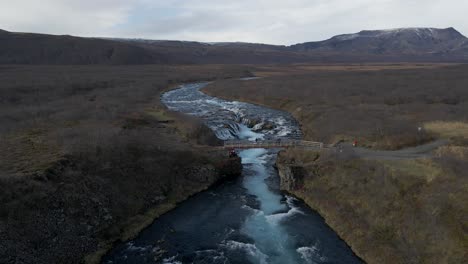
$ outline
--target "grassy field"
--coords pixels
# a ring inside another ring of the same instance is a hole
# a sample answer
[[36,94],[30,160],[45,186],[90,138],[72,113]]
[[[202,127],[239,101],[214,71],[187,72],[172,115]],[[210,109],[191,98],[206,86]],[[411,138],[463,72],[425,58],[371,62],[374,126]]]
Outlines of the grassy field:
[[180,83],[244,76],[245,67],[212,65],[208,66],[0,66],[0,152],[2,156],[0,160],[0,263],[81,263],[84,257],[91,262],[97,262],[99,257],[115,240],[128,238],[134,235],[157,216],[174,207],[177,203],[202,190],[223,178],[239,172],[236,161],[226,163],[226,153],[213,150],[206,145],[215,145],[219,143],[210,130],[194,119],[167,111],[161,104],[159,98],[161,93]]
[[430,121],[424,124],[424,128],[438,137],[449,139],[455,144],[462,145],[468,145],[468,122],[464,121]]
[[255,76],[262,77],[283,76],[304,74],[308,74],[314,71],[371,71],[394,70],[425,69],[433,69],[443,67],[456,65],[457,64],[443,63],[438,64],[422,63],[396,63],[392,64],[382,63],[348,64],[321,64],[317,63],[315,64],[293,64],[285,66],[279,65],[256,66],[252,71]]

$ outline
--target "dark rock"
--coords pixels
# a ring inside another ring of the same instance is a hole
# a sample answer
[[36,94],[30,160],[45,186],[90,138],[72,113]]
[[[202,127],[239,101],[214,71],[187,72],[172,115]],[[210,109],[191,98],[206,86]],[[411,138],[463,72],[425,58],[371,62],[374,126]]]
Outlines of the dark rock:
[[219,169],[218,172],[221,177],[220,180],[227,180],[235,178],[241,175],[243,166],[242,168],[241,158],[239,157],[231,157],[221,162],[218,169]]
[[304,183],[304,177],[306,176],[307,172],[303,167],[290,165],[277,164],[277,166],[280,178],[280,189],[286,191],[291,191],[296,190],[302,188],[302,187]]

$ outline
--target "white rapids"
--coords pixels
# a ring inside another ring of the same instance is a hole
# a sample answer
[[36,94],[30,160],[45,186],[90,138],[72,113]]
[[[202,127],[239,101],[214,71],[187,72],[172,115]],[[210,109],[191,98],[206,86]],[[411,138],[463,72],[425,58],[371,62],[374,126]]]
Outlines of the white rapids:
[[[242,177],[233,182],[227,183],[189,199],[170,212],[160,217],[134,240],[118,246],[104,258],[103,263],[168,263],[178,264],[182,263],[231,264],[252,263],[256,264],[335,263],[352,264],[361,262],[338,236],[325,224],[324,220],[301,201],[279,192],[279,177],[273,166],[279,149],[257,149],[237,150],[242,160],[243,168]],[[170,109],[199,117],[223,140],[244,139],[254,141],[280,138],[301,139],[300,127],[290,114],[284,112],[242,102],[232,102],[208,96],[199,90],[209,83],[184,84],[178,89],[163,94],[161,100]]]

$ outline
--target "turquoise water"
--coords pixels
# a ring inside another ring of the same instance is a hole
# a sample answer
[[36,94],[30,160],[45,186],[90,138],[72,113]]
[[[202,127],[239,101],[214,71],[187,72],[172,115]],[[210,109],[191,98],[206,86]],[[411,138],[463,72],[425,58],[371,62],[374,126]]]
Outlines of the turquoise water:
[[[241,177],[201,193],[181,204],[174,210],[160,217],[134,240],[118,245],[104,258],[103,263],[175,263],[211,263],[235,264],[256,263],[288,264],[301,263],[341,263],[346,264],[361,263],[346,244],[327,226],[321,217],[302,202],[279,191],[279,176],[274,168],[274,164],[278,150],[250,149],[237,151],[243,162],[243,172]],[[239,102],[231,102],[207,96],[198,90],[206,84],[189,84],[163,95],[162,101],[171,109],[200,117],[212,128],[219,138],[225,140],[236,139],[259,140],[278,137],[293,138],[301,134],[296,122],[288,113]],[[253,119],[275,123],[274,129],[249,128],[246,124]]]
[[301,213],[298,209],[293,207],[289,208],[283,201],[283,195],[273,192],[267,184],[267,180],[270,176],[266,168],[267,164],[267,158],[272,158],[273,155],[264,149],[251,149],[241,151],[239,154],[242,159],[242,163],[252,172],[245,176],[243,180],[243,185],[247,190],[248,193],[255,196],[260,205],[260,209],[252,209],[252,214],[245,220],[240,231],[252,238],[259,253],[251,256],[250,260],[254,263],[300,263],[300,258],[299,254],[296,250],[294,241],[290,236],[285,228],[281,224],[282,219],[290,216],[289,212]]

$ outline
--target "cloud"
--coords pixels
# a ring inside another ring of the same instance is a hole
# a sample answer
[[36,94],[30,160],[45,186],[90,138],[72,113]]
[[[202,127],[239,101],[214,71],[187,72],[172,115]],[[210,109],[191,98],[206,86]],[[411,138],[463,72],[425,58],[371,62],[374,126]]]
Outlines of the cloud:
[[85,1],[63,0],[44,0],[40,1],[30,0],[0,0],[0,27],[13,31],[30,32],[38,32],[60,34],[72,34],[84,36],[91,36],[104,33],[107,30],[121,23],[125,23],[127,18],[133,7],[139,1],[109,0]]
[[238,41],[286,44],[325,39],[337,34],[356,32],[365,29],[375,29],[405,27],[455,27],[463,33],[468,31],[464,10],[468,10],[468,2],[461,0],[436,0],[432,1],[422,0],[322,0],[239,0],[235,1],[201,0],[85,0],[78,1],[64,0],[53,0],[33,1],[22,0],[12,1],[0,0],[0,27],[14,31],[27,31],[88,36],[138,37],[142,38],[191,40],[202,41]]

